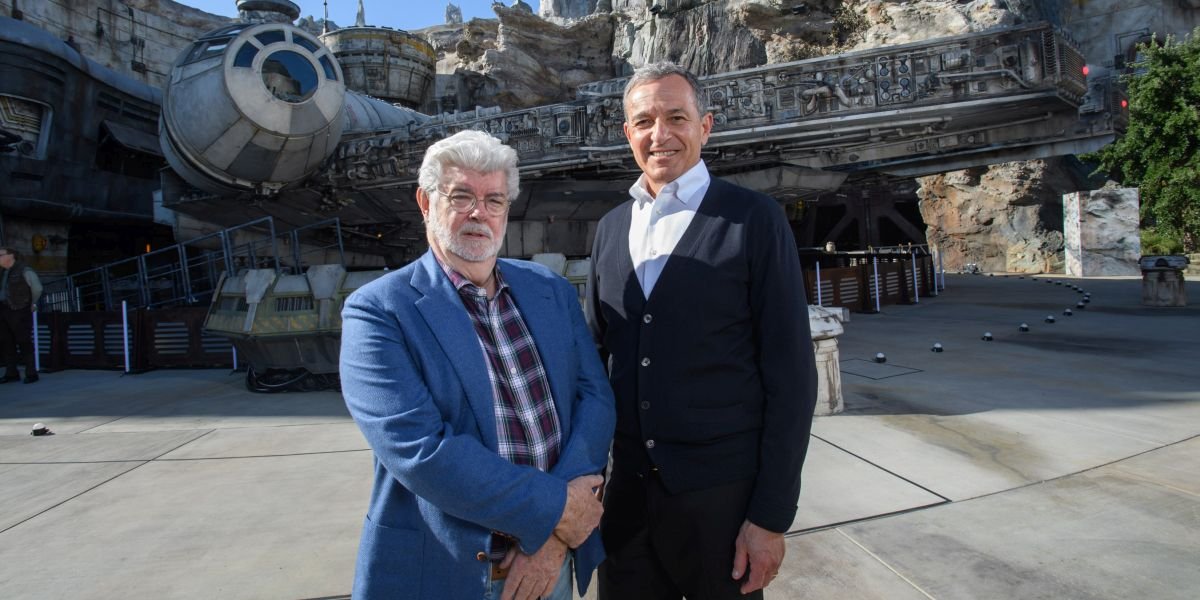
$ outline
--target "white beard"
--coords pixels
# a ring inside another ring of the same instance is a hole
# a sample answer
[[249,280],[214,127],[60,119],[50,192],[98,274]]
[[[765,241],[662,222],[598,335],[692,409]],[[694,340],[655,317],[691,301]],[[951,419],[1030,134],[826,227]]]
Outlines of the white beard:
[[[500,239],[494,239],[492,230],[486,224],[469,221],[464,222],[457,235],[453,234],[440,218],[433,216],[427,220],[427,227],[444,251],[449,252],[469,262],[482,262],[493,258],[497,256],[503,243],[503,236],[506,229],[506,223],[501,232]],[[487,240],[466,239],[462,238],[464,233],[473,233],[487,235]]]

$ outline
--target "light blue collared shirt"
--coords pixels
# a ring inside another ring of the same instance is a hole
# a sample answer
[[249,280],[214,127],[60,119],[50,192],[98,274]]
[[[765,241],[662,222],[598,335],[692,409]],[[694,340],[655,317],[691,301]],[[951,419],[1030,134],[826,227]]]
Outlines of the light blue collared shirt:
[[656,197],[651,196],[645,185],[645,175],[641,176],[629,190],[633,202],[629,233],[629,249],[635,272],[645,297],[649,297],[669,258],[691,222],[703,199],[711,180],[704,161],[700,160],[697,164],[671,183],[663,186]]

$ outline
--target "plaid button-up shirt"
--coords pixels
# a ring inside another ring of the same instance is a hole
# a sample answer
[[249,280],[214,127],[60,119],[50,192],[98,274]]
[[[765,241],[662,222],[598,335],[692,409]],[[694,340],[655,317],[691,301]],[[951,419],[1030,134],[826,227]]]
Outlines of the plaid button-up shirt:
[[484,290],[439,261],[451,282],[457,290],[471,320],[487,359],[488,374],[492,385],[499,446],[498,453],[515,464],[530,465],[546,472],[555,465],[561,448],[561,429],[545,369],[532,337],[498,269],[494,270],[497,288],[496,296],[489,301]]

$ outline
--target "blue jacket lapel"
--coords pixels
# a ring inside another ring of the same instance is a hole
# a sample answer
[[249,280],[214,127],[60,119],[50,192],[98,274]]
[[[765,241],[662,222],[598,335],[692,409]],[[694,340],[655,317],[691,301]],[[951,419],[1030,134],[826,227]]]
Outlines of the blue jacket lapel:
[[494,397],[482,348],[470,319],[457,293],[430,250],[418,260],[418,268],[414,270],[411,285],[424,295],[414,303],[416,308],[425,320],[458,375],[478,424],[484,445],[493,450],[498,450],[498,443],[494,410]]

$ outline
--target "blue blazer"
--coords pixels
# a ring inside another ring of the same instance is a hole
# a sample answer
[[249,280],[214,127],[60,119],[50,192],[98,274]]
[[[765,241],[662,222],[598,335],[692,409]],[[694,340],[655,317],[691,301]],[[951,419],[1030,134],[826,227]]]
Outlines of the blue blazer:
[[[549,473],[514,464],[499,456],[491,386],[483,351],[462,301],[430,251],[424,257],[357,290],[344,303],[340,370],[344,399],[375,455],[374,486],[360,541],[353,592],[354,598],[481,598],[489,578],[490,564],[478,554],[488,552],[492,529],[516,536],[523,551],[533,554],[552,534],[566,502],[567,481],[582,475],[600,473],[606,465],[615,421],[613,396],[573,288],[565,279],[534,263],[502,259],[497,264],[533,337],[546,370],[562,430],[562,453]],[[575,575],[580,595],[585,592],[593,571],[605,555],[595,532],[576,552]]]

